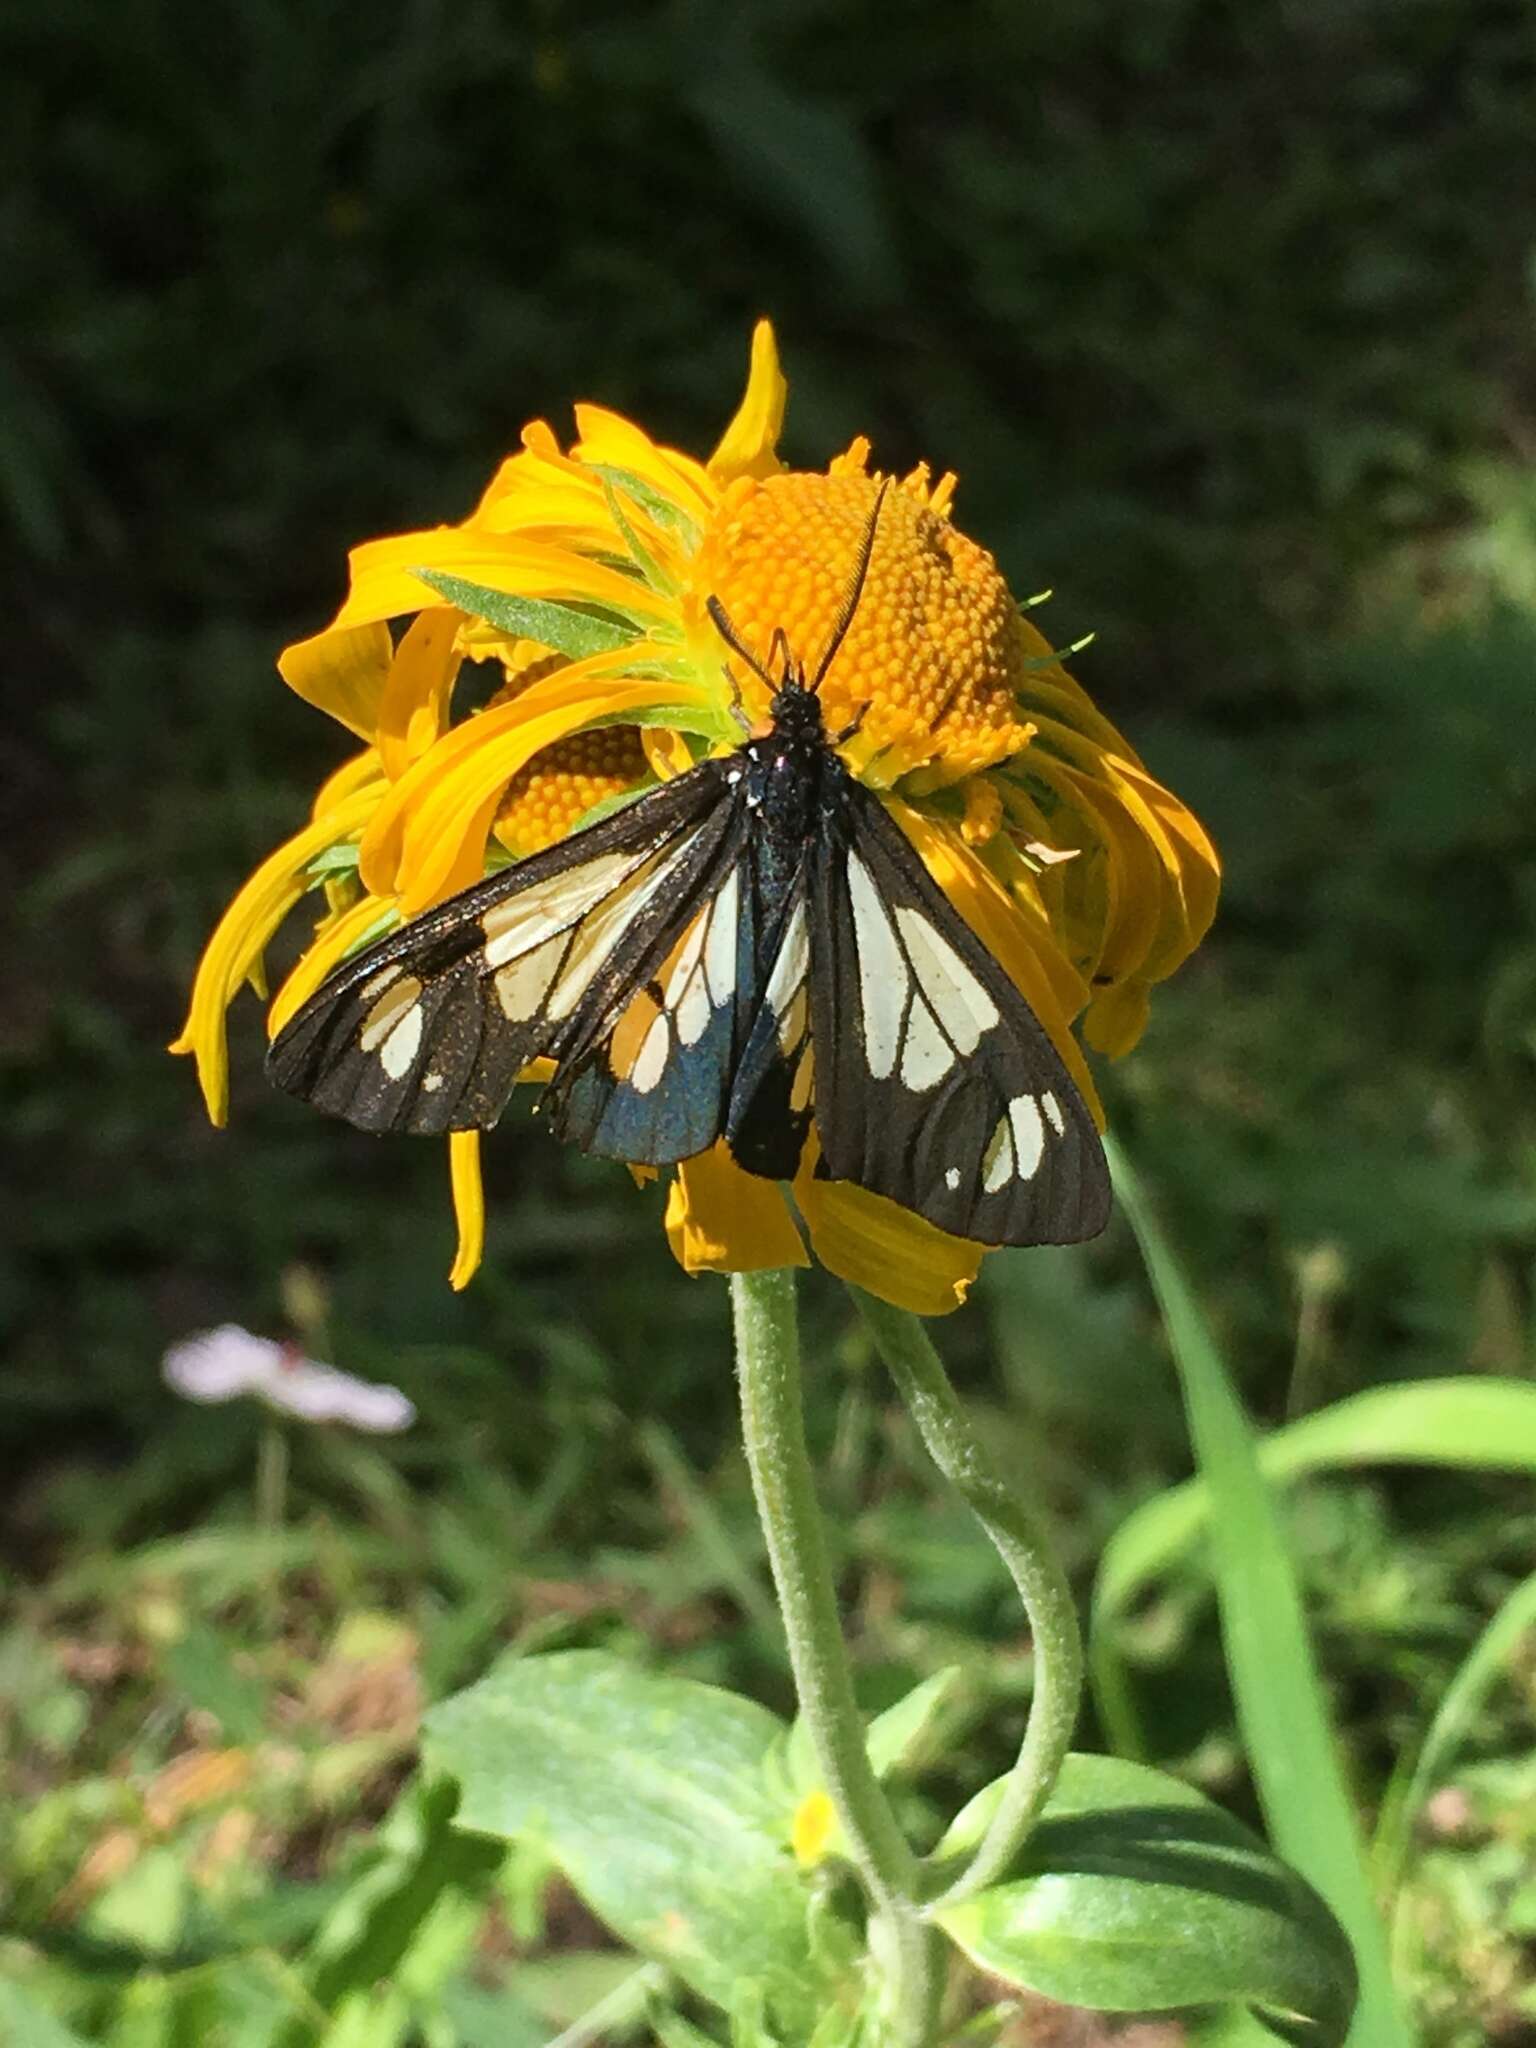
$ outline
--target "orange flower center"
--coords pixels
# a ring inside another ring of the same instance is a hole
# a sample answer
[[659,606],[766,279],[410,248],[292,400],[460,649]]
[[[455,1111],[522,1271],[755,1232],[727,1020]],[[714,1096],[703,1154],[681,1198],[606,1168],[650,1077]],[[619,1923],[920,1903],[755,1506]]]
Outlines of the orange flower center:
[[[931,505],[920,477],[887,489],[858,609],[822,688],[829,730],[838,731],[863,711],[862,729],[844,751],[858,773],[882,786],[920,770],[920,786],[937,787],[996,764],[1027,745],[1032,727],[1020,717],[1017,699],[1028,659],[1016,606],[991,554],[959,531]],[[717,595],[745,645],[767,666],[776,629],[782,629],[793,657],[814,677],[852,579],[876,500],[877,480],[856,470],[826,475],[791,472],[737,485],[728,493],[697,557],[694,596]],[[749,708],[765,711],[761,684],[738,674]]]
[[[596,805],[632,789],[649,771],[639,732],[635,728],[614,726],[583,729],[547,747],[509,780],[493,824],[494,835],[515,858],[524,859],[565,838]],[[497,706],[566,665],[561,655],[534,654],[517,660],[507,683],[488,701]],[[518,643],[518,656],[528,656],[530,643]]]

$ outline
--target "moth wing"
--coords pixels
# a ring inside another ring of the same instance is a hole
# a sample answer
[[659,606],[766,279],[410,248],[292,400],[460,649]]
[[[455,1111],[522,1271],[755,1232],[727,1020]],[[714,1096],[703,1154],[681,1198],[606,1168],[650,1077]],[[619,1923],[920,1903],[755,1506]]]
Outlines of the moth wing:
[[593,1038],[626,994],[637,965],[661,948],[714,861],[733,818],[712,763],[706,763],[595,825],[455,896],[343,964],[289,1022],[270,1048],[267,1071],[277,1085],[367,1130],[430,1133],[494,1125],[523,1067],[541,1055],[561,1060],[566,1048]]
[[1108,1166],[1093,1118],[1042,1024],[994,956],[954,909],[879,799],[849,780],[846,833],[823,832],[816,844],[811,892],[811,1021],[818,1075],[816,1113],[824,1173],[888,1197],[954,1235],[993,1245],[1075,1242],[1098,1234],[1109,1218]]

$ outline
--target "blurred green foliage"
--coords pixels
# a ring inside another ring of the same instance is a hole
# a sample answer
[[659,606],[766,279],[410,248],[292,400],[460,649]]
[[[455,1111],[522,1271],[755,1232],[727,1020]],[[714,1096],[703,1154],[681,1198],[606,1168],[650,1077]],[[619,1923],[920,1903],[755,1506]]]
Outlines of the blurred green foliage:
[[[212,11],[161,0],[16,0],[0,26],[0,559],[11,711],[3,738],[9,918],[0,1048],[14,1213],[0,1251],[1,1440],[26,1477],[3,1508],[19,1598],[6,1667],[29,1674],[10,1720],[28,1918],[181,1743],[184,1713],[206,1710],[231,1741],[253,1684],[262,1741],[306,1718],[312,1678],[353,1608],[409,1614],[417,1683],[435,1698],[519,1630],[665,1647],[672,1662],[785,1702],[774,1640],[741,1601],[757,1555],[734,1443],[722,1289],[677,1275],[660,1243],[657,1197],[509,1122],[488,1150],[492,1215],[486,1270],[464,1298],[447,1293],[446,1166],[437,1148],[369,1141],[267,1095],[255,1003],[236,1009],[233,1130],[207,1131],[187,1065],[164,1059],[199,945],[235,884],[293,824],[346,743],[275,678],[275,649],[330,614],[353,540],[462,513],[524,421],[593,397],[703,451],[737,399],[751,318],[775,316],[793,388],[785,452],[811,466],[863,431],[883,464],[955,467],[961,516],[1024,591],[1054,584],[1053,638],[1098,630],[1080,676],[1214,830],[1230,867],[1219,928],[1110,1085],[1111,1107],[1167,1201],[1255,1408],[1271,1420],[1376,1382],[1475,1369],[1530,1375],[1536,1216],[1536,427],[1532,412],[1536,67],[1525,0],[1085,0],[493,5],[491,0],[242,0]],[[1006,1445],[1040,1472],[1083,1572],[1130,1504],[1188,1470],[1176,1399],[1122,1231],[1087,1253],[1003,1258],[941,1340]],[[1338,1701],[1366,1795],[1532,1553],[1529,1492],[1508,1481],[1317,1481],[1294,1508]],[[1016,1644],[1006,1588],[942,1503],[825,1286],[809,1289],[816,1414],[873,1704],[934,1662]],[[166,1339],[227,1316],[276,1331],[296,1260],[322,1275],[337,1355],[407,1384],[426,1420],[395,1452],[316,1436],[301,1451],[287,1550],[250,1547],[248,1421],[174,1412],[155,1375]],[[1464,1817],[1425,1863],[1424,1966],[1436,2043],[1477,2043],[1529,1993],[1532,1700],[1518,1675],[1483,1729]],[[1240,1797],[1206,1591],[1191,1582],[1139,1617],[1159,1750]],[[277,1770],[259,1818],[271,1868],[322,1889],[392,1769],[377,1756],[339,1793]],[[955,1766],[959,1792],[998,1767],[1026,1672],[1006,1653],[999,1733]],[[126,1657],[110,1681],[71,1676],[61,1642]]]

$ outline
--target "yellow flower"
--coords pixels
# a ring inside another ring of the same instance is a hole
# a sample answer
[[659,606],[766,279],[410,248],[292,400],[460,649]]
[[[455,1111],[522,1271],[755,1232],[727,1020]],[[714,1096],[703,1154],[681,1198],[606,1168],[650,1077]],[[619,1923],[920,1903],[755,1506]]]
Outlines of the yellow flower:
[[[325,904],[309,945],[268,1009],[274,1034],[342,959],[382,931],[481,878],[491,864],[554,844],[601,804],[741,742],[732,701],[762,722],[767,697],[757,676],[726,664],[705,601],[718,596],[746,645],[770,670],[775,632],[808,664],[829,635],[881,483],[861,439],[820,473],[786,471],[776,453],[786,394],[772,329],[758,323],[743,403],[707,464],[656,443],[631,421],[582,405],[568,451],[544,422],[532,423],[464,522],[367,542],[351,553],[348,597],[330,626],[280,656],[284,681],[365,743],[319,792],[309,825],[263,863],[236,897],[205,950],[177,1051],[195,1055],[210,1117],[222,1123],[228,1106],[224,1012],[247,980],[263,995],[263,950],[288,912],[313,889]],[[1214,912],[1219,867],[1206,833],[1091,704],[1014,601],[991,555],[950,522],[955,480],[920,467],[887,491],[862,600],[822,690],[830,731],[862,718],[843,759],[885,802],[939,884],[1024,992],[1097,1116],[1097,1101],[1072,1025],[1099,1051],[1119,1055],[1141,1034],[1150,990],[1198,944]],[[801,1225],[822,1265],[905,1307],[938,1314],[963,1299],[983,1253],[864,1189],[814,1178],[814,1138],[793,1189],[798,1224],[778,1187],[738,1170],[722,1146],[677,1168],[668,1195],[666,1234],[688,1272],[808,1264]],[[451,1139],[460,1246],[451,1278],[463,1286],[477,1264],[483,1226],[476,1133]],[[464,661],[498,663],[504,680],[480,712],[455,715],[454,688]]]

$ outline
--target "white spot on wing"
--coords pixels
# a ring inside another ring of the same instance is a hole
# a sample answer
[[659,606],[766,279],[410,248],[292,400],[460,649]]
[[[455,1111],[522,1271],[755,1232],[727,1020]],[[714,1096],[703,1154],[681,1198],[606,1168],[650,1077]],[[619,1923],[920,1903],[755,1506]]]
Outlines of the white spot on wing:
[[695,1044],[707,1028],[712,1008],[702,962],[702,957],[708,934],[711,912],[707,907],[696,919],[679,953],[663,991],[664,1007],[673,1015],[678,1035],[684,1045]]
[[933,1013],[920,996],[914,996],[902,1051],[900,1079],[905,1087],[919,1093],[938,1084],[954,1065],[955,1053]]
[[567,941],[565,934],[557,932],[534,950],[500,969],[494,977],[498,1000],[505,1016],[513,1023],[530,1021],[538,1011],[558,969]]
[[739,901],[739,873],[734,868],[715,898],[710,917],[704,956],[704,972],[711,1007],[724,1003],[734,990],[736,980]]
[[766,985],[765,998],[778,1021],[778,1032],[781,1048],[788,1052],[804,1037],[807,1024],[807,1009],[804,991],[809,965],[809,935],[805,901],[802,897],[795,903]]
[[1017,1150],[1016,1177],[1026,1181],[1032,1178],[1040,1163],[1044,1148],[1044,1128],[1039,1101],[1032,1095],[1023,1095],[1010,1102],[1008,1114]]
[[1060,1104],[1054,1093],[1047,1091],[1040,1096],[1040,1103],[1051,1125],[1058,1136],[1065,1135],[1065,1118]]
[[[414,1010],[423,988],[421,980],[410,973],[392,973],[385,990],[365,1016],[358,1040],[359,1048],[366,1053],[380,1049],[398,1027],[406,1015]],[[417,1031],[419,1035],[420,1023],[418,1011]]]
[[999,1192],[1013,1175],[1016,1154],[1010,1120],[1006,1113],[995,1128],[983,1158],[983,1190],[992,1195]]
[[962,1055],[974,1052],[984,1032],[998,1023],[1000,1014],[983,985],[925,913],[905,904],[896,909],[896,920],[919,984],[945,1033]]
[[658,1084],[665,1070],[672,1039],[671,1027],[666,1014],[658,1014],[647,1032],[635,1061],[627,1077],[628,1085],[641,1094],[647,1094]]
[[615,895],[593,910],[573,939],[564,972],[555,987],[548,1005],[549,1016],[558,1020],[570,1014],[609,959],[617,943],[682,860],[691,841],[654,859],[649,872],[619,889]]
[[957,1191],[961,1182],[961,1173],[959,1167],[952,1167],[946,1170],[944,1177],[946,1187],[952,1192]]
[[398,1080],[408,1072],[420,1048],[424,1021],[421,1006],[417,1003],[410,1007],[382,1043],[379,1056],[385,1072],[392,1079]]
[[423,1077],[421,1084],[423,1093],[436,1093],[444,1086],[444,1075],[439,1072],[430,1072]]
[[878,891],[864,864],[851,851],[846,862],[859,964],[860,1001],[863,1015],[865,1060],[872,1075],[879,1080],[888,1077],[894,1070],[910,982],[902,952]]
[[485,966],[494,970],[526,954],[556,934],[567,930],[646,861],[644,849],[607,853],[572,868],[533,888],[515,893],[483,914],[481,922],[487,941],[484,954]]

